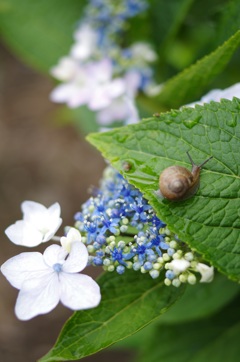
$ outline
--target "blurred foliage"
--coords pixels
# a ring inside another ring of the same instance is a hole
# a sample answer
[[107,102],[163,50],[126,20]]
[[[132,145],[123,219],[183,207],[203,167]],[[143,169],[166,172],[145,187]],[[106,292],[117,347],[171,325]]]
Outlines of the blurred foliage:
[[[164,81],[198,59],[212,51],[225,40],[238,30],[240,23],[240,0],[202,0],[201,2],[192,0],[149,0],[149,8],[147,12],[130,20],[129,27],[122,42],[127,45],[139,40],[145,40],[153,44],[160,58],[155,66],[156,76],[159,81]],[[82,16],[86,1],[82,0],[43,0],[36,2],[29,0],[2,0],[0,7],[0,29],[5,42],[21,59],[35,68],[44,72],[48,72],[50,67],[57,63],[58,59],[67,53],[73,41],[72,34]],[[237,64],[233,61],[231,72],[235,71]]]
[[230,61],[234,53],[239,46],[240,42],[240,31],[238,31],[215,50],[208,55],[203,57],[195,63],[173,77],[170,80],[165,82],[160,93],[155,98],[159,103],[169,107],[178,108],[194,100],[198,100],[202,93],[206,88],[210,81],[220,74]]
[[39,1],[23,0],[4,0],[0,8],[0,30],[4,41],[16,54],[20,59],[36,69],[48,73],[50,67],[57,62],[59,58],[68,53],[72,40],[73,33],[81,16],[85,4],[85,0],[50,0],[52,1],[44,0]]
[[[171,78],[196,61],[213,51],[240,28],[240,0],[204,0],[200,2],[195,0],[149,0],[149,8],[146,12],[130,20],[128,29],[122,36],[122,45],[127,46],[136,41],[147,41],[153,45],[158,55],[158,59],[154,65],[155,77],[157,82],[162,83]],[[2,0],[0,7],[0,28],[3,40],[10,49],[24,62],[42,72],[49,73],[50,67],[56,64],[59,58],[67,54],[73,41],[73,33],[83,14],[83,9],[87,2],[83,0],[43,0],[39,1],[23,0]],[[214,79],[209,79],[204,89],[200,89],[200,96],[208,90],[215,87],[225,88],[239,80],[239,49],[231,60],[226,70]],[[69,117],[82,132],[96,131],[97,127],[93,115],[86,122],[86,110],[82,109],[67,111],[63,109],[63,118]],[[157,111],[167,110],[159,100],[153,100],[141,95],[140,117],[146,117]],[[195,101],[194,95],[189,97],[188,101]]]

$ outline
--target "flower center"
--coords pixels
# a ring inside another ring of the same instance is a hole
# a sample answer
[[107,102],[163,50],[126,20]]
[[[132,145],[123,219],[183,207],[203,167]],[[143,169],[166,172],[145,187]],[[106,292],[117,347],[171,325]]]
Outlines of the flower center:
[[58,263],[57,263],[53,265],[53,268],[55,272],[60,273],[62,270],[62,264]]

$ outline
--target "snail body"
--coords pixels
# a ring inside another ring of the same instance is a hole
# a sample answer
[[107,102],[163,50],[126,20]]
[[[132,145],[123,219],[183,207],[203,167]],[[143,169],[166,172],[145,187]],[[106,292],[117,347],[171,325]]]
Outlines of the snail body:
[[171,166],[165,169],[161,174],[159,180],[159,186],[160,194],[165,198],[174,201],[179,201],[184,200],[194,195],[197,191],[199,187],[200,181],[200,175],[201,167],[213,157],[209,158],[200,165],[199,166],[194,163],[191,157],[188,152],[187,153],[192,165],[192,169],[191,171],[184,167],[180,166]]

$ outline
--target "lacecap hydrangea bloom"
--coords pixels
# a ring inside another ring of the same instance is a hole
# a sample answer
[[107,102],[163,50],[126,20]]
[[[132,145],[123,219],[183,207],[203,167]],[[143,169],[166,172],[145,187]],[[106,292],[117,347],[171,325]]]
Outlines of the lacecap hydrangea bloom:
[[95,266],[101,266],[105,270],[110,272],[125,273],[129,269],[148,274],[153,278],[157,278],[161,273],[165,273],[165,284],[178,287],[181,283],[195,284],[197,280],[197,275],[201,275],[201,282],[210,282],[213,277],[213,268],[203,263],[199,255],[195,253],[173,233],[169,231],[166,224],[157,217],[153,209],[143,197],[139,190],[132,186],[118,173],[109,166],[105,171],[100,190],[94,190],[94,195],[82,206],[82,210],[75,215],[75,227],[82,233],[82,240],[86,245],[90,255],[89,263]]
[[126,48],[120,46],[122,36],[127,27],[129,18],[137,15],[146,10],[147,6],[146,0],[121,0],[117,2],[112,2],[108,0],[91,0],[86,7],[83,18],[74,34],[74,43],[68,55],[60,59],[58,64],[51,69],[51,74],[61,82],[51,93],[51,99],[55,102],[65,103],[71,108],[85,105],[91,110],[96,112],[96,120],[100,125],[105,127],[116,121],[121,121],[125,124],[137,122],[139,118],[135,103],[135,98],[140,90],[150,95],[154,95],[161,89],[154,84],[152,77],[153,73],[149,64],[156,60],[156,54],[148,43],[141,42],[135,43]]

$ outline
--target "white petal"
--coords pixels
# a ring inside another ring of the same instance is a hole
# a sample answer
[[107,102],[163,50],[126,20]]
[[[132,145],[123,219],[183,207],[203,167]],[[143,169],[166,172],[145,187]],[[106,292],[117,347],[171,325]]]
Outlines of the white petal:
[[152,97],[158,95],[161,91],[163,87],[163,85],[161,84],[149,83],[144,89],[145,94],[148,96]]
[[72,227],[68,232],[66,238],[65,236],[61,237],[60,241],[62,246],[66,251],[70,252],[72,243],[75,241],[81,241],[81,235],[79,231],[75,228]]
[[67,258],[63,265],[62,269],[64,272],[71,273],[79,272],[83,270],[86,266],[88,261],[88,252],[86,247],[82,242],[78,241],[72,243],[71,250],[68,257]]
[[122,78],[117,78],[113,80],[102,84],[97,84],[93,87],[89,101],[88,106],[91,110],[99,110],[104,108],[110,105],[112,101],[112,99],[116,98],[120,96],[126,91],[125,82]]
[[202,263],[198,263],[196,267],[197,271],[201,274],[201,278],[200,282],[203,283],[207,283],[212,281],[214,276],[214,269],[212,265],[211,267],[207,265]]
[[18,221],[14,224],[9,226],[5,231],[6,234],[11,241],[16,244],[24,246],[31,247],[39,245],[42,241],[43,237],[42,233],[38,231],[35,227],[23,220],[19,220],[21,221]]
[[62,223],[62,219],[60,218],[56,220],[52,220],[51,225],[49,225],[49,231],[45,233],[42,241],[43,242],[49,241],[55,234],[57,230],[58,230]]
[[135,70],[127,72],[125,76],[125,80],[127,88],[127,92],[129,96],[134,97],[137,91],[140,86],[141,82],[141,74],[137,71],[133,71]]
[[75,228],[71,227],[68,232],[67,235],[67,239],[73,242],[74,241],[81,241],[81,235],[79,231],[80,230],[78,230]]
[[81,43],[77,43],[73,45],[71,49],[71,53],[72,57],[78,59],[82,60],[86,60],[91,54],[92,49],[86,43],[82,44]]
[[150,46],[149,44],[142,42],[136,42],[130,49],[132,50],[133,54],[134,57],[139,58],[147,62],[152,62],[156,60],[157,59],[157,55]]
[[62,81],[68,81],[74,78],[74,76],[77,72],[78,66],[76,61],[70,57],[64,57],[60,59],[58,64],[50,69],[50,73],[56,78]]
[[96,48],[97,34],[89,25],[84,24],[75,32],[74,37],[76,41],[76,43],[72,46],[71,51],[71,55],[76,58],[82,60],[86,60],[92,53],[95,49]]
[[105,58],[97,62],[95,62],[89,63],[86,67],[86,71],[89,76],[92,77],[92,78],[96,84],[99,83],[103,84],[110,81],[112,77],[112,72],[113,68],[111,60],[109,58]]
[[49,269],[44,262],[42,254],[38,252],[25,252],[11,258],[4,263],[1,267],[1,271],[10,283],[16,288],[20,289],[24,281],[28,279],[34,278],[40,275],[45,275],[49,273]]
[[101,110],[97,113],[97,122],[102,125],[108,125],[115,121],[120,120],[125,120],[128,116],[128,110],[129,110],[128,106],[122,97],[118,99],[114,100],[109,106]]
[[[27,222],[33,226],[37,229],[40,230],[43,222],[42,220],[47,213],[47,208],[41,204],[31,201],[24,201],[21,206],[23,213],[23,220]],[[40,228],[39,226],[40,224]]]
[[182,259],[176,259],[172,261],[169,264],[170,267],[171,265],[171,269],[175,272],[174,273],[178,274],[185,271],[190,265],[190,262],[186,260]]
[[43,254],[43,257],[46,264],[51,267],[55,264],[58,263],[63,264],[68,253],[66,250],[59,245],[53,244],[48,247],[45,250]]
[[124,99],[128,112],[125,122],[125,124],[133,124],[138,122],[139,120],[139,116],[137,108],[132,98],[127,96],[125,96]]
[[69,94],[71,94],[71,86],[68,84],[64,84],[57,86],[50,94],[50,100],[54,102],[59,103],[66,102],[69,97]]
[[104,92],[104,91],[103,87],[97,87],[93,92],[93,93],[88,103],[88,105],[89,109],[95,111],[106,107],[110,105],[111,101],[111,99],[108,94],[108,92]]
[[87,44],[91,44],[95,45],[95,43],[97,39],[97,33],[90,25],[86,23],[87,24],[81,24],[81,26],[75,31],[74,35],[74,39],[78,42],[86,42]]
[[222,90],[220,89],[213,89],[204,96],[200,99],[201,103],[208,103],[213,100],[216,101],[220,101],[222,93]]
[[53,272],[41,278],[28,280],[24,282],[22,288],[19,293],[16,304],[15,308],[15,312],[18,318],[22,320],[28,320],[40,314],[48,313],[55,308],[59,301],[60,293],[60,286],[57,274]]
[[193,107],[197,104],[201,105],[201,104],[205,103],[209,103],[210,101],[214,101],[218,102],[223,98],[227,99],[232,100],[233,97],[237,97],[240,98],[240,83],[237,83],[225,89],[214,89],[210,91],[199,100],[199,101],[189,104],[185,105],[188,107]]
[[108,84],[108,89],[109,95],[111,98],[115,98],[118,97],[124,93],[126,89],[125,83],[123,79],[121,78],[115,78]]
[[61,213],[61,208],[59,204],[59,203],[56,202],[47,209],[48,211],[49,217],[54,218],[59,218]]
[[[59,204],[57,203],[54,204],[47,209],[46,207],[38,203],[31,201],[26,201],[22,203],[23,219],[28,222],[28,226],[30,223],[32,230],[36,229],[36,231],[40,232],[42,236],[41,235],[41,242],[46,242],[51,239],[56,232],[60,226],[62,222],[60,215],[61,209]],[[36,241],[34,245],[39,245],[40,241]],[[31,235],[28,236],[31,237]]]
[[[78,87],[72,82],[68,83],[62,84],[58,86],[52,91],[50,95],[50,99],[55,102],[59,103],[66,102],[70,102],[79,92],[79,88],[81,91],[81,86],[78,86]],[[84,99],[82,103],[83,105],[84,101]],[[79,105],[81,105],[80,103],[79,101]]]
[[61,294],[60,299],[63,304],[71,309],[76,310],[87,309],[95,307],[98,305],[101,299],[100,289],[97,283],[90,277],[86,275],[78,274],[72,274],[60,273]]
[[88,88],[87,87],[85,88],[80,88],[70,97],[69,98],[66,102],[69,108],[75,108],[83,105],[88,103],[90,97],[90,93]]
[[32,201],[23,201],[21,205],[21,209],[23,213],[23,219],[31,222],[32,218],[34,217],[34,218],[43,213],[47,210],[45,206],[39,203]]

